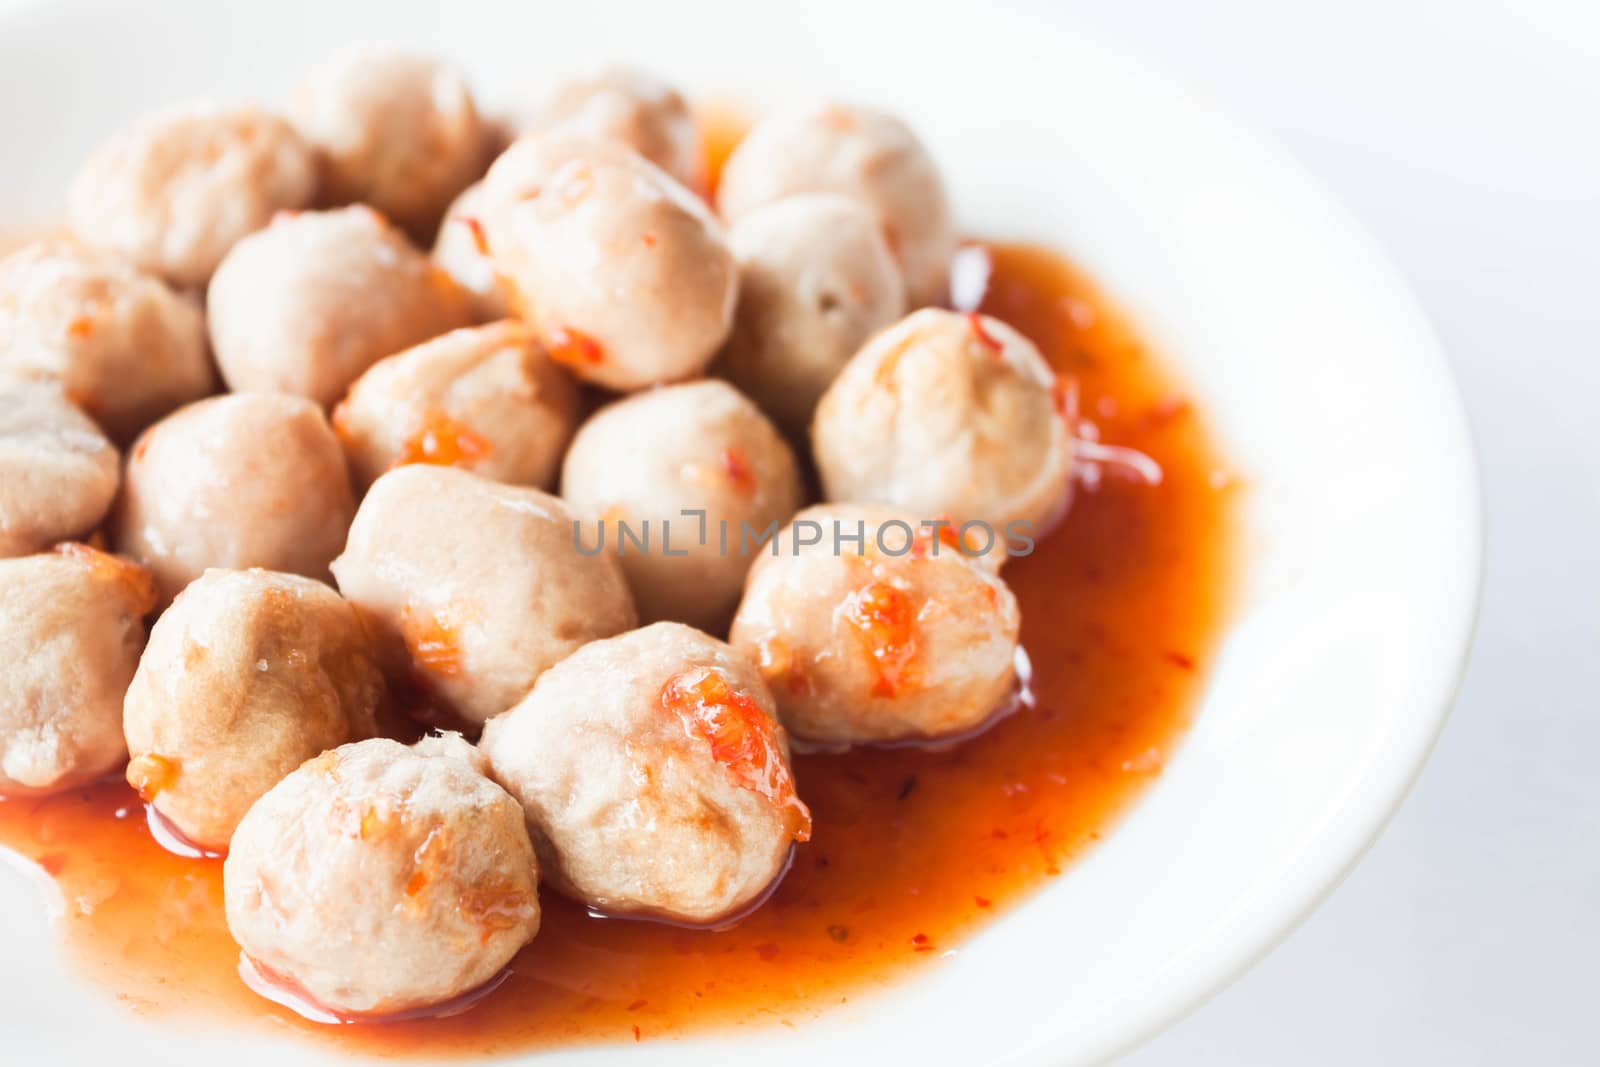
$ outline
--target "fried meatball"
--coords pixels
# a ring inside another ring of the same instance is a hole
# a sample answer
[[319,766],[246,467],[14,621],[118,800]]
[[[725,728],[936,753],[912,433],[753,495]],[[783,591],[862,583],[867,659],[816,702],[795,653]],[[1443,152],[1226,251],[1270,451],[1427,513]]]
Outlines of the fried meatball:
[[313,151],[285,120],[254,107],[190,105],[144,117],[103,145],[82,168],[69,191],[68,216],[72,230],[86,242],[115,250],[142,268],[183,287],[203,287],[230,248],[243,237],[267,224],[277,211],[308,206],[317,190]]
[[774,716],[772,696],[751,663],[724,643],[676,623],[662,623],[587,645],[546,672],[518,706],[487,724],[481,746],[490,761],[491,774],[522,803],[546,879],[565,894],[603,911],[714,925],[734,919],[762,898],[784,871],[793,841],[809,838],[811,816],[795,792],[785,735]]
[[577,546],[574,514],[560,499],[535,489],[508,486],[453,468],[412,464],[389,472],[375,482],[357,512],[344,553],[332,564],[341,592],[363,610],[383,642],[389,670],[418,683],[468,723],[481,723],[520,700],[544,670],[586,642],[615,634],[636,625],[635,610],[616,559],[607,553],[584,555]]
[[985,521],[998,531],[1015,523],[1029,524],[1038,536],[1063,515],[1072,497],[1073,445],[1068,422],[1056,408],[1054,375],[1035,346],[1014,329],[989,316],[924,308],[875,336],[854,356],[820,401],[812,429],[813,451],[828,501],[870,501],[907,508],[922,518],[945,516],[960,522]]
[[28,554],[87,533],[97,527],[110,506],[119,484],[119,457],[117,451],[89,418],[72,405],[57,384],[0,378],[0,557]]
[[488,321],[508,317],[510,308],[487,248],[487,241],[483,227],[484,193],[481,181],[469,187],[447,209],[432,250],[433,260],[450,275],[468,296],[478,319]]
[[365,49],[342,52],[313,71],[290,96],[288,115],[303,137],[320,151],[322,201],[330,204],[367,203],[421,240],[431,237],[446,206],[482,173],[487,163],[488,133],[463,77],[434,59],[414,55]]
[[485,225],[488,248],[514,310],[533,325],[553,355],[585,380],[619,391],[694,377],[705,368],[729,332],[737,293],[737,268],[720,227],[702,201],[659,168],[619,142],[554,132],[517,141],[494,163],[485,181]]
[[357,381],[344,401],[335,409],[333,421],[358,485],[364,488],[387,470],[410,462],[467,468],[496,481],[547,488],[552,485],[579,416],[578,390],[566,372],[550,361],[526,327],[517,322],[507,321],[457,330],[377,362]]
[[730,228],[729,240],[740,266],[739,299],[733,328],[714,369],[750,396],[791,436],[803,438],[818,399],[868,336],[892,323],[905,313],[905,286],[874,214],[858,202],[832,193],[793,196],[749,212]]
[[539,930],[538,871],[518,803],[485,776],[483,756],[454,734],[425,739],[409,748],[388,739],[371,739],[333,749],[305,763],[257,799],[237,827],[223,871],[226,919],[254,975],[268,983],[296,986],[319,1007],[341,1016],[386,1015],[423,1008],[469,993],[492,979]]
[[0,676],[6,680],[0,688],[0,796],[48,793],[90,781],[116,768],[126,756],[121,727],[123,695],[133,677],[145,636],[142,618],[155,606],[154,586],[145,568],[80,544],[64,544],[54,552],[0,561]]
[[800,193],[831,192],[853,197],[875,211],[904,276],[911,307],[940,302],[945,296],[949,261],[957,241],[952,212],[940,174],[927,150],[906,125],[892,116],[868,108],[829,103],[773,114],[758,122],[732,153],[722,173],[718,190],[718,205],[723,217],[732,223],[758,207]]
[[649,391],[617,402],[595,414],[579,429],[562,469],[562,496],[576,508],[600,521],[599,543],[619,560],[643,620],[679,620],[708,630],[723,631],[736,605],[750,558],[739,550],[742,534],[754,541],[770,524],[775,530],[802,505],[802,488],[794,456],[778,432],[749,400],[722,381],[704,381]]
[[925,523],[909,513],[868,505],[825,505],[804,510],[778,537],[780,550],[755,561],[730,634],[732,645],[759,664],[777,699],[781,719],[796,738],[825,745],[943,738],[970,732],[1003,708],[1013,692],[1020,620],[1016,599],[998,573],[998,554],[971,533],[965,543],[955,526]]
[[0,261],[0,373],[58,380],[71,398],[119,443],[126,443],[149,424],[181,405],[212,393],[217,380],[207,351],[204,318],[197,302],[115,256],[66,240],[44,240],[27,245]]
[[234,391],[277,392],[305,396],[327,407],[340,398],[358,376],[379,359],[472,321],[470,301],[453,280],[372,209],[361,205],[323,212],[307,212],[280,218],[273,225],[239,243],[219,267],[208,291],[210,337],[223,378]]
[[706,157],[697,124],[682,94],[647,71],[623,67],[612,67],[562,83],[543,106],[525,132],[538,134],[555,128],[614,139],[630,147],[696,193],[704,190]]
[[240,819],[255,800],[306,760],[350,740],[376,734],[375,712],[384,687],[373,649],[356,610],[328,586],[300,576],[252,570],[210,570],[188,586],[155,624],[124,702],[123,730],[131,758],[125,774],[130,784],[191,843],[206,849],[224,851]]
[[124,490],[114,511],[113,534],[116,549],[152,567],[163,604],[208,568],[266,568],[326,580],[329,562],[338,554],[355,509],[341,448],[319,407],[302,398],[264,394],[237,394],[206,399],[182,409],[149,429],[134,446],[126,466]]

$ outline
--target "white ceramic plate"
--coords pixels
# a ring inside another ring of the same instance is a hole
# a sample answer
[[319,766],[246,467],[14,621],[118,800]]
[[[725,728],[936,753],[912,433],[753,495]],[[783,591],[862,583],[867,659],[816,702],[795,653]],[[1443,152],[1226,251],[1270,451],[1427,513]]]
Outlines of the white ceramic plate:
[[[195,1],[157,5],[92,2],[27,3],[0,20],[0,232],[56,220],[66,179],[95,141],[143,109],[195,95],[273,99],[309,64],[346,40],[416,44],[459,61],[491,101],[509,101],[537,90],[563,70],[610,58],[644,63],[697,92],[735,90],[754,100],[825,93],[869,100],[903,113],[922,131],[946,169],[963,223],[973,232],[1051,242],[1091,269],[1188,380],[1249,485],[1246,590],[1198,722],[1165,772],[1103,845],[1037,896],[907,983],[799,1027],[645,1045],[652,1062],[703,1064],[707,1055],[748,1053],[766,1065],[887,1060],[911,1063],[1079,1063],[1104,1057],[1154,1032],[1230,980],[1283,936],[1351,867],[1406,791],[1444,720],[1470,639],[1480,575],[1481,525],[1473,450],[1447,366],[1404,283],[1348,216],[1289,161],[1196,96],[1065,27],[1012,12],[822,0],[780,7],[753,3],[344,3],[286,0],[240,5]],[[300,1042],[144,1024],[63,972],[32,880],[0,867],[0,1061],[158,1062],[166,1066],[345,1062]],[[640,1059],[636,1046],[557,1051],[547,1062],[592,1065]]]

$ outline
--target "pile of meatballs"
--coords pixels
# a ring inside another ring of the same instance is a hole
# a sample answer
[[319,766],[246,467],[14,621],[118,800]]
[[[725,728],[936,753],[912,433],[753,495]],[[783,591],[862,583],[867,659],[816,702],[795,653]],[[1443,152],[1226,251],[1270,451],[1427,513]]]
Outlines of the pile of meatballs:
[[[485,986],[538,931],[540,882],[600,913],[718,927],[762,901],[812,828],[789,742],[823,748],[957,739],[983,725],[1017,690],[1019,613],[994,546],[969,544],[970,525],[1049,527],[1069,506],[1075,442],[1055,377],[1031,341],[996,319],[942,306],[957,240],[944,187],[927,150],[900,120],[865,107],[831,103],[771,112],[733,150],[712,196],[700,132],[682,95],[642,72],[615,69],[570,82],[518,121],[487,119],[459,74],[428,58],[365,50],[341,54],[303,80],[278,113],[247,106],[186,106],[141,118],[94,152],[70,188],[67,232],[19,247],[0,262],[0,796],[47,795],[121,771],[170,839],[224,860],[226,914],[247,977],[348,1019],[430,1009]],[[383,735],[395,707],[427,706],[459,726],[408,746]],[[615,535],[656,525],[649,549]],[[749,551],[738,531],[779,531]]]

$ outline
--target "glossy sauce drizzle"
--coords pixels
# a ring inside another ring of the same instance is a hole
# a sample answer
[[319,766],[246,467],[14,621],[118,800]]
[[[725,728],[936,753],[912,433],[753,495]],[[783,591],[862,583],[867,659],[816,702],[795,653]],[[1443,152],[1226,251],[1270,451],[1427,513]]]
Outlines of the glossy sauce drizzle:
[[1153,488],[1107,474],[1096,492],[1081,492],[1063,526],[1003,572],[1019,597],[1037,701],[949,752],[895,749],[797,757],[794,777],[814,822],[787,878],[767,903],[732,930],[717,932],[594,917],[547,891],[542,932],[513,962],[508,979],[464,1015],[339,1027],[313,1024],[249,992],[237,973],[238,953],[223,924],[220,861],[174,857],[152,840],[137,796],[118,781],[42,800],[0,802],[0,840],[52,874],[67,901],[59,931],[83,971],[137,1012],[255,1027],[389,1056],[433,1058],[506,1053],[578,1042],[630,1042],[714,1027],[797,1023],[919,969],[959,965],[961,943],[993,915],[1061,876],[1161,769],[1187,723],[1218,636],[1224,604],[1230,488],[1198,415],[1125,323],[1082,276],[1047,251],[996,245],[991,286],[982,308],[1036,340],[1058,371],[1077,380],[1082,413],[1098,424],[1102,440],[1139,449],[1159,461],[1165,477]]

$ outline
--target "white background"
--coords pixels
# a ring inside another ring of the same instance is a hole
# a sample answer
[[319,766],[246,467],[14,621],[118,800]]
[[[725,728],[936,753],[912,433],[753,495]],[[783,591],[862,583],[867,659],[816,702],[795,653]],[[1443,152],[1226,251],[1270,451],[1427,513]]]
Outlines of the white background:
[[1375,234],[1413,284],[1456,368],[1477,434],[1490,514],[1487,585],[1476,651],[1455,713],[1414,792],[1362,865],[1311,919],[1243,980],[1126,1060],[1127,1067],[1336,1064],[1600,1064],[1600,703],[1591,687],[1600,674],[1600,425],[1600,3],[1550,0],[1345,0],[1313,3],[1260,0],[1076,0],[1050,6],[1089,30],[1167,68],[1258,126],[1321,178]]
[[1410,278],[1456,367],[1479,439],[1490,516],[1487,585],[1477,649],[1455,714],[1418,786],[1382,839],[1342,888],[1268,959],[1208,1005],[1126,1059],[1128,1067],[1336,1064],[1600,1064],[1600,705],[1587,687],[1600,676],[1600,92],[1600,4],[1592,0],[1070,0],[1048,6],[1079,25],[1169,69],[1257,125],[1313,171],[1362,219]]

